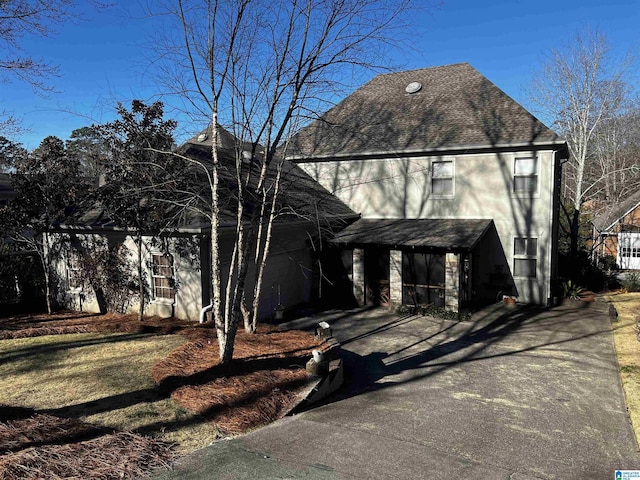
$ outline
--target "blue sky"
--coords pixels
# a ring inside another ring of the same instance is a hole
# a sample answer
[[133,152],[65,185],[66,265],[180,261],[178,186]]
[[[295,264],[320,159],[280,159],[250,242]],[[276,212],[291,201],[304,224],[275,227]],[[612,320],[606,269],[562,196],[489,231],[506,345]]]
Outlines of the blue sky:
[[[640,0],[578,1],[505,1],[445,0],[438,9],[427,9],[415,16],[410,34],[413,42],[397,52],[394,64],[409,69],[463,62],[468,62],[509,95],[527,105],[524,89],[533,73],[539,67],[545,52],[563,45],[578,32],[589,26],[605,34],[619,55],[627,51],[640,52]],[[62,26],[55,37],[46,39],[26,38],[22,43],[27,53],[60,66],[60,76],[49,81],[57,91],[45,97],[34,94],[29,86],[16,82],[0,85],[0,104],[4,110],[17,116],[30,131],[15,138],[31,150],[47,135],[55,135],[65,140],[74,129],[97,122],[106,122],[114,118],[114,108],[117,101],[127,104],[135,98],[151,101],[160,89],[151,84],[145,70],[148,64],[143,51],[147,33],[154,28],[154,21],[140,18],[135,3],[121,0],[120,5],[99,12],[87,7],[83,13],[86,20]],[[181,131],[197,131],[205,126],[183,124]]]

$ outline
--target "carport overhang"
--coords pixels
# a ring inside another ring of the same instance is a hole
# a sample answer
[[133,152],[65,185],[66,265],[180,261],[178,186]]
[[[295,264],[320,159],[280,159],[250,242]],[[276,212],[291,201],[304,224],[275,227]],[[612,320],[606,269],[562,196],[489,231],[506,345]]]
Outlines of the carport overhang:
[[367,275],[364,264],[365,251],[372,249],[388,251],[389,257],[389,297],[392,304],[402,303],[403,273],[403,252],[436,253],[444,255],[445,269],[444,289],[445,295],[445,307],[450,310],[459,311],[462,294],[461,268],[464,255],[472,252],[491,228],[495,228],[492,219],[360,219],[347,227],[335,236],[331,243],[341,249],[352,250],[352,265],[353,295],[360,304],[364,304],[366,300],[365,292]]
[[417,249],[457,253],[471,252],[485,235],[493,223],[492,219],[359,219],[336,235],[331,242],[336,246],[347,248],[385,247],[391,250],[413,250]]

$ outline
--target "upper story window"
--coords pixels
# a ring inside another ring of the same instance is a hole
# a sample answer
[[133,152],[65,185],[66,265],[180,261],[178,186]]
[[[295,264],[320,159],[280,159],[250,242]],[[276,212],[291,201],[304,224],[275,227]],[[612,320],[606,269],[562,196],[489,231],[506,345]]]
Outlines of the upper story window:
[[514,277],[527,277],[534,278],[538,275],[536,274],[537,266],[537,238],[514,238]]
[[536,157],[522,157],[520,158],[515,158],[514,165],[514,175],[513,192],[517,194],[532,193],[537,193],[538,189],[538,163]]
[[171,255],[163,254],[152,254],[152,266],[153,294],[155,299],[160,299],[175,300],[175,282],[174,275],[173,258]]
[[454,195],[454,161],[452,160],[437,160],[432,162],[431,167],[431,192],[433,196],[450,197]]

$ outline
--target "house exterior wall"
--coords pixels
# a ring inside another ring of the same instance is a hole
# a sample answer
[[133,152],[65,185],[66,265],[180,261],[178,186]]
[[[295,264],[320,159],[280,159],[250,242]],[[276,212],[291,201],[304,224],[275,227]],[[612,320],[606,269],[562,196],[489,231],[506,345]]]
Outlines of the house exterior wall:
[[[305,243],[308,238],[307,229],[298,227],[293,229],[282,227],[275,227],[273,234],[269,255],[263,276],[259,307],[259,320],[270,319],[279,303],[286,311],[309,302],[312,294],[311,290],[313,282],[313,268],[310,250]],[[249,272],[249,278],[254,279],[255,269],[251,268]],[[254,283],[250,280],[249,285],[253,291]],[[253,295],[249,294],[247,298],[253,300]]]
[[459,311],[459,281],[460,277],[459,260],[459,255],[454,253],[447,253],[445,256],[445,309],[453,311]]
[[391,305],[398,305],[402,303],[402,292],[403,288],[402,281],[403,276],[402,267],[402,251],[396,250],[390,250],[390,301]]
[[[172,316],[197,322],[202,308],[210,302],[209,267],[210,236],[182,236],[178,237],[164,237],[161,242],[143,236],[143,266],[151,297],[145,307],[145,315],[167,318]],[[259,320],[269,319],[279,303],[286,309],[308,302],[311,296],[312,274],[311,255],[305,243],[307,236],[305,228],[274,228],[270,252],[264,272],[259,308]],[[100,302],[99,295],[86,283],[80,288],[72,288],[69,284],[69,265],[68,258],[72,249],[77,251],[89,242],[105,241],[112,245],[123,245],[127,253],[127,265],[131,273],[137,275],[137,246],[132,236],[110,232],[106,234],[74,234],[72,238],[65,239],[71,248],[66,248],[56,267],[61,281],[60,296],[61,302],[74,309],[90,312],[104,311],[104,301]],[[176,290],[174,299],[154,298],[151,266],[153,254],[166,253],[172,255]],[[221,277],[223,289],[227,282],[229,265],[234,243],[233,236],[223,234],[221,240]],[[249,269],[247,287],[247,302],[252,303],[255,272],[255,266]],[[132,292],[126,313],[137,313],[139,309],[137,292]]]
[[[364,218],[432,218],[493,219],[513,280],[518,300],[530,303],[545,303],[551,296],[552,259],[554,250],[553,241],[555,155],[552,150],[535,150],[418,157],[310,162],[298,161],[302,168]],[[537,238],[536,278],[514,276],[514,242],[516,238]],[[534,193],[514,194],[514,159],[532,157],[537,158],[537,189]],[[432,193],[431,181],[432,163],[437,160],[453,160],[454,178],[453,195],[437,196]]]
[[[142,265],[150,294],[148,302],[145,306],[145,315],[152,316],[169,317],[173,316],[187,320],[198,320],[202,295],[200,277],[200,239],[195,237],[165,238],[161,241],[154,240],[150,237],[143,237]],[[123,246],[126,253],[126,264],[123,268],[128,268],[131,274],[137,275],[137,246],[133,237],[115,232],[111,232],[104,234],[80,234],[64,235],[67,246],[63,250],[56,267],[61,282],[60,289],[62,302],[71,308],[88,312],[97,313],[113,307],[105,304],[99,292],[94,291],[87,280],[80,288],[74,288],[70,285],[69,256],[79,254],[81,259],[83,255],[92,256],[91,245],[101,244],[116,248]],[[176,291],[174,299],[156,298],[153,293],[153,283],[151,269],[152,255],[167,253],[172,256]],[[139,309],[139,298],[136,290],[130,292],[125,313],[137,313]],[[80,266],[86,269],[86,265],[81,261]]]

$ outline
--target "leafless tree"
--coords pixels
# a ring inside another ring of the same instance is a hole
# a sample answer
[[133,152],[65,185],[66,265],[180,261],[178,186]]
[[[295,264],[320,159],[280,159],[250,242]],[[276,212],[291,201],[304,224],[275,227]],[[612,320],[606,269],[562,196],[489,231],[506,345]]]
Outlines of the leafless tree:
[[595,214],[601,213],[625,200],[631,194],[635,193],[640,187],[640,111],[637,105],[632,105],[619,116],[607,119],[597,130],[594,140],[593,153],[594,160],[587,171],[585,176],[589,185],[593,185],[591,193],[597,200],[593,206]]
[[[601,141],[608,126],[615,126],[614,119],[621,117],[628,104],[630,90],[626,78],[633,65],[632,56],[617,59],[605,36],[597,31],[588,30],[582,34],[578,34],[563,48],[551,51],[539,71],[534,77],[531,85],[532,101],[537,104],[568,142],[570,157],[564,169],[563,187],[566,197],[572,208],[564,210],[570,230],[571,252],[574,256],[578,248],[579,219],[584,203],[595,197],[608,179],[627,167],[618,168],[597,151],[596,144],[599,134]],[[597,163],[605,160],[599,175],[595,175]],[[602,141],[599,147],[605,147]]]
[[[282,153],[290,136],[306,119],[316,117],[359,69],[377,67],[384,61],[385,51],[399,39],[401,25],[410,0],[375,1],[363,0],[255,0],[218,1],[172,0],[150,5],[151,13],[165,16],[167,27],[161,37],[152,43],[158,46],[155,65],[168,93],[177,94],[199,125],[205,122],[212,124],[212,157],[207,163],[187,158],[205,173],[209,187],[208,215],[211,225],[213,314],[223,364],[231,360],[236,332],[243,317],[247,331],[255,329],[262,274],[270,246],[271,227],[277,213],[275,209],[281,179]],[[234,177],[235,248],[231,256],[227,286],[221,285],[219,222],[221,213],[220,182],[225,171]],[[234,137],[234,163],[223,166],[219,153],[222,131],[219,125],[224,125]],[[254,292],[247,292],[249,271],[255,272]],[[247,306],[248,293],[252,293],[253,303]]]
[[[77,12],[77,2],[73,0],[1,0],[0,5],[0,83],[7,83],[16,80],[29,84],[35,92],[42,94],[51,91],[51,86],[46,82],[50,77],[58,75],[58,67],[45,60],[37,58],[25,50],[22,43],[26,36],[51,37],[57,33],[57,27],[67,22],[81,19]],[[6,112],[0,112],[0,132],[10,134],[19,129],[16,118]],[[96,0],[88,2],[97,7],[107,6]]]

